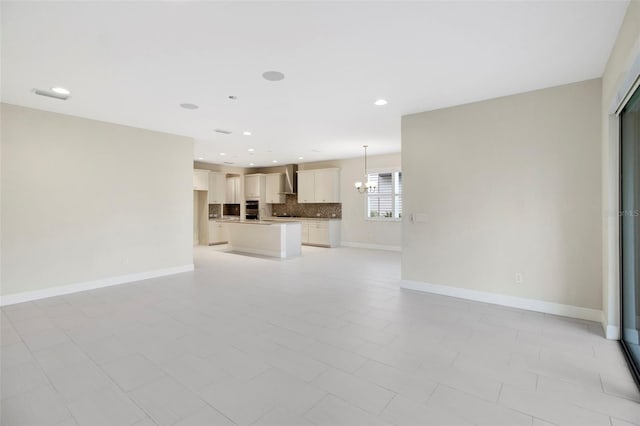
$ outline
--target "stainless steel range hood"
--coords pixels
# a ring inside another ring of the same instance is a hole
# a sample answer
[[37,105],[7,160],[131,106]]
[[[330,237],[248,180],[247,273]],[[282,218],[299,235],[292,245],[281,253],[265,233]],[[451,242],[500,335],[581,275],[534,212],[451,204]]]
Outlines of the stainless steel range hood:
[[285,171],[284,175],[285,180],[284,185],[284,194],[297,194],[297,182],[298,176],[297,178],[298,165],[295,164],[285,165]]

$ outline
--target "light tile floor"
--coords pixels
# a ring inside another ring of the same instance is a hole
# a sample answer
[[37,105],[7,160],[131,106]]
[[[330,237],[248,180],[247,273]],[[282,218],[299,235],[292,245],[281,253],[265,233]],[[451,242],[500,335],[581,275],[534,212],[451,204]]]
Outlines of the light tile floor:
[[195,248],[195,272],[16,305],[2,308],[1,385],[1,425],[251,425],[490,425],[521,426],[564,425],[640,425],[640,395],[628,372],[618,344],[604,339],[599,324],[398,289],[401,257],[398,253],[343,248],[327,249],[304,247],[302,258],[277,260],[228,253],[223,246]]

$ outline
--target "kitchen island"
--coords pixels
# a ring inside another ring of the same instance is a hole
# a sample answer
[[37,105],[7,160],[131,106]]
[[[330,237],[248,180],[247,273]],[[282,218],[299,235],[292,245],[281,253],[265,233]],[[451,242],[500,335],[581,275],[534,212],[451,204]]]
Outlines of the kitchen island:
[[243,220],[239,221],[227,221],[228,237],[230,248],[234,251],[273,257],[284,258],[289,258],[301,255],[301,232],[302,226],[300,222],[281,222],[250,220]]
[[309,245],[323,247],[338,247],[341,243],[341,219],[333,217],[293,217],[281,216],[279,217],[271,217],[267,220],[271,220],[281,222],[298,221],[302,223],[302,229],[301,241],[303,245]]

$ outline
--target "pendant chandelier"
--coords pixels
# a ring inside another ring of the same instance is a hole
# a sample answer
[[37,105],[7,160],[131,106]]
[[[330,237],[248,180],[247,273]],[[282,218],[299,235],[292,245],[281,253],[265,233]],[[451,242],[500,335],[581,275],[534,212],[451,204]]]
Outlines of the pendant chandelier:
[[358,192],[363,194],[366,193],[371,193],[376,191],[377,189],[376,183],[368,180],[367,165],[367,151],[368,145],[363,145],[364,151],[365,151],[364,156],[364,172],[365,184],[361,181],[355,182],[355,187]]

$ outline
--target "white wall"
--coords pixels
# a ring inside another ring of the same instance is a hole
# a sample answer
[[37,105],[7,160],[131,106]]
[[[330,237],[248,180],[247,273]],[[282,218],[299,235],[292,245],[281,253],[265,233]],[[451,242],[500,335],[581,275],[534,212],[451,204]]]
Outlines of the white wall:
[[[590,319],[599,319],[602,303],[601,276],[600,111],[601,79],[583,82],[402,117],[402,165],[404,176],[404,205],[402,279],[583,308]],[[413,223],[406,219],[410,213],[426,214],[425,222]],[[515,284],[515,273],[522,273],[523,283]]]
[[[322,168],[337,167],[341,169],[340,179],[342,210],[342,219],[341,238],[343,243],[398,250],[402,247],[402,232],[401,221],[382,221],[366,220],[366,214],[365,195],[355,190],[354,185],[356,181],[364,181],[364,158],[358,158],[299,164],[299,170],[305,170]],[[376,155],[368,156],[368,169],[373,170],[401,169],[401,153],[396,154]]]
[[192,267],[192,164],[193,141],[188,138],[10,105],[2,103],[1,226],[1,294],[5,303],[7,296],[124,276]]
[[640,1],[632,1],[629,5],[622,25],[603,74],[601,119],[602,123],[602,188],[603,210],[602,218],[603,248],[602,256],[603,266],[603,324],[608,338],[619,338],[620,312],[619,281],[619,222],[618,218],[619,202],[619,148],[618,119],[609,110],[622,83],[628,76],[631,65],[640,55]]

